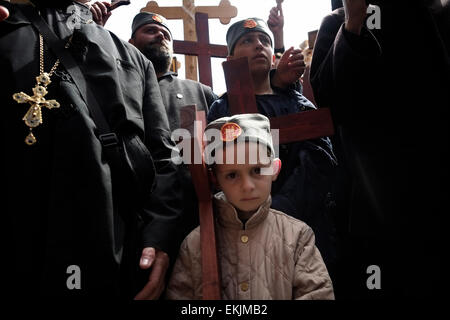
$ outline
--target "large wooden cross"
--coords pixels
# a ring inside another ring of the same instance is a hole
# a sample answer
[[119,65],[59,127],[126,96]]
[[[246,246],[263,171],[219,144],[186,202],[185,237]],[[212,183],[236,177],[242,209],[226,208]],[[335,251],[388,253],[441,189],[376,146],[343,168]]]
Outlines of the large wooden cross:
[[[312,139],[326,136],[330,136],[334,134],[334,128],[329,109],[325,108],[308,111],[276,117],[270,117],[271,129],[278,129],[278,140],[279,144]],[[259,113],[257,107],[256,100],[248,63],[248,57],[237,59],[224,62],[223,65],[227,87],[227,96],[231,114],[250,113]],[[276,138],[273,143],[277,143]]]
[[221,45],[214,45],[209,43],[209,37],[208,14],[202,13],[195,13],[196,21],[197,36],[198,40],[197,42],[189,41],[179,41],[175,40],[173,43],[175,53],[194,55],[198,56],[199,68],[200,82],[211,87],[212,87],[212,80],[211,57],[217,57],[226,58],[228,54],[227,46]]
[[[194,0],[183,0],[183,7],[159,7],[156,1],[151,1],[147,3],[146,7],[142,8],[141,11],[152,12],[160,14],[168,19],[183,19],[184,37],[184,41],[197,41],[197,34],[195,24],[195,13],[199,12],[208,14],[209,19],[220,19],[221,24],[228,24],[233,17],[236,17],[237,13],[237,8],[231,5],[229,0],[221,0],[218,6],[195,6]],[[185,61],[186,79],[197,80],[197,57],[186,55]],[[181,53],[176,51],[175,51],[175,53]]]
[[185,107],[180,109],[181,128],[187,129],[190,135],[189,141],[184,141],[185,147],[188,143],[191,148],[191,157],[189,167],[199,203],[199,215],[200,227],[202,266],[202,295],[204,300],[219,300],[221,297],[219,264],[217,254],[217,248],[214,224],[212,197],[207,169],[202,157],[204,148],[203,133],[206,126],[206,120],[205,111],[197,111],[195,105]]

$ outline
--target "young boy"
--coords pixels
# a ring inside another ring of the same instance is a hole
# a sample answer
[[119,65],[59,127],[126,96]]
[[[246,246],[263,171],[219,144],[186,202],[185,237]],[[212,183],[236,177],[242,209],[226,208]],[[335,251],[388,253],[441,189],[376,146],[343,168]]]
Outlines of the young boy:
[[[268,117],[258,114],[243,114],[218,119],[210,123],[205,130],[206,135],[215,137],[214,144],[209,143],[205,150],[205,160],[212,168],[215,183],[222,190],[214,196],[215,226],[221,275],[222,299],[233,300],[256,299],[276,299],[280,300],[303,299],[334,299],[333,286],[320,253],[316,247],[314,233],[306,224],[281,212],[270,208],[272,182],[276,179],[281,167],[281,161],[275,158]],[[183,299],[194,300],[202,298],[202,277],[200,239],[200,227],[196,227],[183,242],[167,290],[167,299]]]
[[[336,257],[336,247],[333,217],[331,216],[332,202],[330,177],[334,174],[336,162],[329,138],[321,138],[306,141],[280,145],[279,156],[283,163],[283,170],[272,188],[272,208],[283,212],[305,222],[313,229],[317,239],[317,245],[332,276]],[[270,72],[274,58],[273,51],[273,44],[267,24],[263,20],[256,18],[251,18],[234,23],[229,29],[226,37],[229,54],[229,60],[247,57],[255,91],[258,112],[268,117],[274,117],[316,109],[312,103],[297,91],[292,89],[282,89],[272,86],[270,82]],[[230,115],[226,93],[212,105],[208,114],[208,122]],[[291,54],[292,50],[288,49],[285,54]]]

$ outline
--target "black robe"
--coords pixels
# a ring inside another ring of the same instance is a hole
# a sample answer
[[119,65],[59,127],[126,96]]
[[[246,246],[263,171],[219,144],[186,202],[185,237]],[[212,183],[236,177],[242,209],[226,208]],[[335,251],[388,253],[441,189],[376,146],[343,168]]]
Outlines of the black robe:
[[[340,166],[335,189],[341,192],[337,202],[340,219],[338,233],[344,242],[339,280],[336,284],[336,298],[355,298],[439,297],[443,285],[433,275],[443,273],[442,226],[441,220],[448,209],[448,169],[449,77],[449,8],[427,6],[426,1],[370,1],[381,8],[381,30],[368,30],[365,26],[360,37],[343,30],[344,14],[343,9],[339,9],[323,19],[315,46],[311,70],[311,81],[318,107],[330,107],[338,131],[333,140]],[[381,290],[369,290],[365,281],[370,277],[366,269],[371,265],[378,265],[381,270]]]
[[[38,34],[16,6],[2,1],[1,5],[8,7],[11,16],[0,24],[0,69],[7,82],[0,91],[2,114],[0,125],[1,129],[3,191],[1,197],[3,222],[2,233],[9,241],[2,260],[8,269],[5,290],[16,297],[31,289],[34,297],[42,295],[60,296],[122,296],[131,297],[144,286],[140,279],[138,261],[143,247],[154,247],[170,254],[172,259],[176,257],[174,235],[181,212],[181,194],[178,181],[178,168],[170,159],[176,150],[170,136],[169,125],[153,66],[137,49],[94,23],[82,24],[76,29],[69,49],[85,74],[87,84],[94,93],[113,131],[121,135],[136,135],[152,154],[156,175],[153,191],[141,197],[126,190],[121,172],[111,170],[98,138],[96,126],[68,73],[60,66],[52,77],[45,99],[56,99],[62,106],[58,109],[43,109],[43,124],[33,130],[38,142],[30,147],[23,142],[28,130],[22,119],[30,104],[17,104],[12,98],[13,93],[22,91],[30,95],[39,71],[39,41]],[[72,33],[66,22],[71,11],[50,9],[43,9],[42,15],[61,38],[67,40]],[[72,274],[71,266],[78,266],[80,271],[81,289],[71,289],[66,282]],[[46,45],[44,50],[45,62],[44,70],[48,72],[56,59]],[[80,10],[87,8],[74,2]],[[149,275],[142,274],[143,282]]]

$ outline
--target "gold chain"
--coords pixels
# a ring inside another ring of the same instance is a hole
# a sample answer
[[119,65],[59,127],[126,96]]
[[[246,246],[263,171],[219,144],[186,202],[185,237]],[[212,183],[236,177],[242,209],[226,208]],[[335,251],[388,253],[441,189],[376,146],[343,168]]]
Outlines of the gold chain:
[[[43,37],[40,33],[39,35],[40,43],[40,75],[44,74],[44,50]],[[59,64],[59,60],[58,58],[54,65],[48,73],[48,74],[50,77],[57,68]]]

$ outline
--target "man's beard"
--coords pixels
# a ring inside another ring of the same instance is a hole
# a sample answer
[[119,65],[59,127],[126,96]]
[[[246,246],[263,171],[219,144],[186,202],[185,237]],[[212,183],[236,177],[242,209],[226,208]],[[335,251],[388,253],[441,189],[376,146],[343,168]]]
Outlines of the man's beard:
[[172,54],[170,50],[160,44],[152,42],[154,43],[149,43],[142,48],[141,51],[153,64],[156,73],[164,73],[168,71],[172,61]]
[[30,0],[33,4],[40,8],[54,8],[63,9],[72,4],[73,1],[69,0]]

